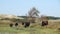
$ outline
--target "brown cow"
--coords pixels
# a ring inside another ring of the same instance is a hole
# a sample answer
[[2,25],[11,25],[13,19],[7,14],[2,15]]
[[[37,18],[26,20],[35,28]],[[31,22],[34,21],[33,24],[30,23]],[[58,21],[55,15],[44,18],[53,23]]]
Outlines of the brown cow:
[[42,26],[44,26],[48,25],[48,21],[42,21]]
[[13,27],[13,24],[11,22],[10,27]]
[[25,28],[30,26],[30,22],[25,22],[24,28],[25,26]]
[[22,25],[24,25],[24,22],[22,22]]
[[15,23],[16,28],[18,25],[18,23]]

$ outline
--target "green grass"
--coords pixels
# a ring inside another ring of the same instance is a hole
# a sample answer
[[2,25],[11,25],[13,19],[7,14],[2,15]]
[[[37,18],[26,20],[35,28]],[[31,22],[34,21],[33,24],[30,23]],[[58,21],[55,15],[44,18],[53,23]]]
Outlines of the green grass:
[[44,28],[35,28],[37,27],[31,28],[18,28],[20,29],[15,28],[5,27],[0,27],[0,33],[5,34],[5,33],[16,34],[58,34],[58,31],[57,33],[56,29]]

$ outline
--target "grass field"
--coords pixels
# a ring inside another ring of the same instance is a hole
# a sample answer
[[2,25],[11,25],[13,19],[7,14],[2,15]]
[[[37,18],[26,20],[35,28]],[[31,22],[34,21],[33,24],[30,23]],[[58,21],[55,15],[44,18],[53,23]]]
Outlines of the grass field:
[[19,29],[7,27],[0,27],[0,33],[5,34],[7,33],[12,34],[58,34],[59,32],[58,33],[56,29],[44,28],[19,28]]
[[[1,24],[0,27],[0,34],[60,34],[60,31],[56,28],[51,28],[47,27],[49,28],[43,27],[37,26],[39,27],[35,26],[37,27],[27,27],[29,28],[19,27],[20,28],[12,27],[12,28],[8,26],[6,25],[8,24],[3,25],[5,24]],[[52,27],[52,26],[51,25],[51,27]]]

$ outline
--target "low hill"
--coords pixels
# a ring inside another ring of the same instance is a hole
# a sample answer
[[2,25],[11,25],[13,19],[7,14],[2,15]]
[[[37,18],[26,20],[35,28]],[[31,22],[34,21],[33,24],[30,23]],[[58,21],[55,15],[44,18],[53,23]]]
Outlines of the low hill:
[[[49,18],[47,19],[54,19],[52,20],[60,19],[60,17],[49,16],[45,16]],[[27,18],[27,16],[17,16],[20,17]]]
[[47,15],[48,19],[54,19],[52,20],[60,19],[60,17],[48,16]]

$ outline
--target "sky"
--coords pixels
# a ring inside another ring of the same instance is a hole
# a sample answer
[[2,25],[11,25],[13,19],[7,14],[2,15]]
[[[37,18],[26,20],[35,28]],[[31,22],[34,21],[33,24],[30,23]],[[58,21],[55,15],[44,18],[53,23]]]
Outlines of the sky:
[[28,14],[29,10],[33,8],[34,6],[39,12],[40,10],[40,15],[42,15],[53,16],[60,17],[60,0],[0,0],[0,14],[9,14],[13,15],[22,16],[23,14],[23,16],[27,14]]

